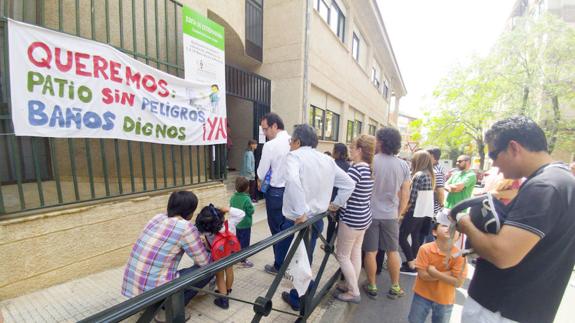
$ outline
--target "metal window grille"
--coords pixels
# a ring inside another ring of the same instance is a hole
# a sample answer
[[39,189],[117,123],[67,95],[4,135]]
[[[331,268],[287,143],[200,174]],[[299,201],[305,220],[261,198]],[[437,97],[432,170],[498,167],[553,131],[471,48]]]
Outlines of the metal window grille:
[[[155,144],[114,139],[68,139],[25,137],[14,137],[11,116],[8,65],[7,17],[109,44],[143,62],[171,74],[183,77],[181,14],[181,3],[170,0],[4,0],[0,4],[0,36],[2,40],[0,56],[0,217],[25,211],[185,186],[221,180],[225,177],[226,145],[206,146],[182,146]],[[269,105],[269,81],[232,68],[226,68],[227,74],[234,73],[248,83],[238,95],[258,97],[257,101]]]

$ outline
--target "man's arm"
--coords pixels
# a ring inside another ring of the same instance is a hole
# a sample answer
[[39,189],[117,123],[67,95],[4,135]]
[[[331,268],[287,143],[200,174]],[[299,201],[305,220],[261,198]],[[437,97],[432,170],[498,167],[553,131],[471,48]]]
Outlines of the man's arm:
[[266,143],[263,147],[260,162],[257,169],[257,175],[261,182],[262,181],[264,180],[265,176],[269,169],[271,165],[271,161],[272,153],[270,150],[270,145]]
[[335,176],[334,183],[334,187],[338,188],[337,194],[334,199],[333,204],[341,208],[346,202],[354,191],[356,183],[352,178],[334,163]]
[[410,180],[408,179],[402,183],[400,190],[398,193],[399,201],[399,205],[398,214],[400,215],[404,213],[407,209],[409,199],[410,195]]
[[285,165],[285,170],[284,174],[285,186],[282,209],[283,215],[291,220],[294,220],[306,214],[305,193],[301,182],[300,173],[300,162],[298,157],[291,152],[286,156]]
[[531,250],[541,238],[536,234],[518,227],[508,225],[504,225],[498,234],[488,234],[481,231],[475,227],[469,216],[463,216],[458,223],[459,231],[467,235],[476,253],[499,268],[504,269],[512,267],[518,264]]
[[443,207],[444,205],[445,197],[444,193],[444,189],[443,187],[439,187],[435,189],[436,196],[438,201],[438,205],[439,203],[440,207]]
[[182,240],[180,241],[180,245],[185,252],[193,259],[194,263],[200,266],[204,266],[210,263],[210,257],[203,244],[201,240],[199,232],[193,227],[190,231],[186,230],[186,233],[182,236]]

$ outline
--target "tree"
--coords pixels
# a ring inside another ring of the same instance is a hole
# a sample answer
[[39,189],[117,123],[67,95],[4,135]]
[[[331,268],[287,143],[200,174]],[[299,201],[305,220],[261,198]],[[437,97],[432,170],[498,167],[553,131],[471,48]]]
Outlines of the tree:
[[502,61],[496,71],[500,101],[504,107],[501,111],[503,115],[521,114],[529,116],[538,121],[547,133],[550,153],[558,146],[563,146],[572,144],[575,113],[571,112],[572,116],[564,116],[574,110],[575,62],[575,29],[561,19],[549,14],[537,18],[527,17],[518,20],[514,29],[504,34],[497,43],[490,55],[492,59]]
[[497,85],[492,75],[492,62],[487,59],[474,58],[472,62],[466,66],[459,66],[452,70],[441,82],[434,93],[437,100],[437,105],[432,111],[428,111],[424,122],[426,137],[425,143],[438,146],[448,150],[463,151],[465,146],[472,144],[480,158],[480,167],[483,167],[485,158],[485,144],[483,140],[484,130],[493,117],[497,103],[496,89]]
[[559,147],[571,149],[575,147],[575,29],[563,21],[551,15],[545,15],[539,18],[527,17],[519,20],[513,29],[503,34],[489,54],[483,58],[473,58],[468,65],[456,67],[440,82],[435,91],[437,105],[427,112],[422,125],[426,138],[425,143],[445,147],[462,149],[464,144],[472,143],[480,158],[480,164],[483,168],[485,155],[484,130],[493,122],[500,118],[512,115],[523,114],[537,120],[547,134],[550,152]]

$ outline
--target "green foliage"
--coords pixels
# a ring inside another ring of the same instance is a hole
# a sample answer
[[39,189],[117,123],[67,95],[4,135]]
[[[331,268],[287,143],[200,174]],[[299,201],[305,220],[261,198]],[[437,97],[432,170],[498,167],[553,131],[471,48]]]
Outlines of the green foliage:
[[447,151],[464,151],[472,145],[481,159],[481,167],[484,163],[485,147],[482,134],[492,122],[504,117],[520,114],[527,115],[538,121],[547,133],[550,148],[573,149],[575,145],[575,37],[575,29],[560,19],[550,15],[545,15],[536,19],[531,17],[520,19],[514,28],[502,35],[487,57],[482,58],[474,57],[469,64],[454,68],[438,85],[434,93],[438,105],[428,109],[420,126],[424,144],[437,146]]

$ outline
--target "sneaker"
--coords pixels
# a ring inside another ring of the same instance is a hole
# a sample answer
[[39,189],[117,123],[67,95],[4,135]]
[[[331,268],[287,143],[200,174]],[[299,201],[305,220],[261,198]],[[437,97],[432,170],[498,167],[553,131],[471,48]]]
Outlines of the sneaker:
[[336,299],[341,301],[346,302],[357,304],[359,304],[361,301],[361,297],[360,295],[356,296],[351,296],[350,294],[346,293],[339,293],[334,296]]
[[273,266],[275,265],[265,265],[264,269],[266,273],[273,274],[271,275],[276,275],[278,274],[278,270]]
[[371,285],[367,282],[363,284],[363,289],[364,291],[370,298],[375,299],[377,298],[378,294],[378,289],[376,285]]
[[214,304],[219,307],[223,309],[228,309],[229,307],[229,301],[227,298],[221,297],[219,297],[214,300]]
[[253,263],[248,260],[247,260],[240,262],[239,265],[241,268],[251,268],[255,265]]
[[294,311],[300,311],[300,309],[299,305],[297,306],[291,303],[290,294],[291,293],[283,291],[281,295],[282,300],[286,302],[286,303],[290,305],[291,309]]
[[400,268],[400,272],[401,274],[412,275],[412,276],[417,275],[417,270],[415,269],[410,268],[409,266],[405,265]]
[[403,289],[398,285],[399,286],[392,286],[389,290],[387,294],[387,297],[391,299],[397,299],[405,295],[405,293]]

